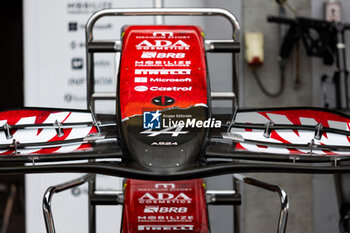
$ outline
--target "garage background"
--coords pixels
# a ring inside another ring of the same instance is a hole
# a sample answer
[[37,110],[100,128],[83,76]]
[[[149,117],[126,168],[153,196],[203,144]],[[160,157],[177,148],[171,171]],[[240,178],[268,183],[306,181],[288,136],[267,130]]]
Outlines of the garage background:
[[[0,24],[2,29],[1,43],[2,53],[0,66],[2,73],[3,88],[0,94],[0,107],[38,106],[45,107],[85,108],[85,77],[84,38],[83,27],[88,17],[96,10],[106,7],[153,7],[153,1],[120,0],[98,1],[88,0],[84,1],[64,0],[15,0],[2,3]],[[286,190],[290,198],[290,211],[287,232],[315,232],[319,233],[338,232],[338,212],[333,180],[332,176],[291,175],[283,174],[251,174],[253,176],[272,183],[278,184]],[[300,85],[295,88],[294,81],[296,74],[296,54],[292,56],[287,65],[285,90],[281,97],[274,99],[265,96],[258,87],[244,59],[244,47],[242,42],[243,51],[239,57],[240,91],[240,107],[298,106],[322,106],[323,100],[320,82],[322,74],[332,75],[334,67],[325,67],[320,59],[307,57],[302,45],[299,54],[300,76]],[[205,0],[179,1],[164,0],[164,7],[220,7],[228,9],[238,17],[242,25],[241,42],[245,32],[263,32],[265,39],[265,64],[260,68],[259,73],[265,85],[272,91],[277,89],[279,84],[279,73],[277,61],[279,39],[278,26],[266,22],[266,15],[278,15],[279,8],[274,0]],[[43,193],[48,186],[73,178],[73,175],[58,176],[54,175],[31,175],[26,177],[25,192],[20,190],[16,203],[18,207],[11,222],[13,228],[9,232],[34,232],[45,232],[41,208],[41,200]],[[243,195],[242,218],[242,232],[274,232],[277,226],[279,203],[278,197],[244,185],[242,189]],[[53,205],[57,230],[64,232],[86,232],[87,209],[85,188],[83,186],[76,196],[71,192],[57,196]],[[232,61],[229,55],[209,55],[211,83],[214,91],[227,91]],[[201,18],[177,18],[165,18],[165,23],[194,24],[202,26],[207,38],[228,38],[231,32],[221,19],[208,17]],[[115,86],[114,56],[102,56],[97,59],[99,87],[105,90],[114,90]],[[324,18],[324,0],[288,0],[300,16]],[[141,19],[105,20],[96,33],[103,38],[120,38],[119,25],[135,23],[152,23],[154,18]],[[212,232],[232,232],[232,208],[228,207],[223,209],[211,209]],[[100,218],[98,223],[99,232],[116,232],[117,209],[99,209]],[[210,189],[229,189],[232,182],[229,175],[208,180]],[[100,176],[100,188],[120,187],[120,181]],[[350,15],[345,14],[350,7],[350,2],[342,0],[343,21],[350,21]],[[16,180],[18,187],[24,187],[24,177],[2,180],[5,185]],[[105,111],[114,111],[113,103],[104,103],[98,108]],[[294,17],[288,10],[288,16]],[[66,218],[69,210],[70,217]]]

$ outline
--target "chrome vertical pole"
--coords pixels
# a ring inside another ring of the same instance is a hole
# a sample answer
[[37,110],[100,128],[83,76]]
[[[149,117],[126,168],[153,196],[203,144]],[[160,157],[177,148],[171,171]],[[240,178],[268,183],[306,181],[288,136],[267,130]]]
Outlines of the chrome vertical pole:
[[[161,16],[157,15],[159,16],[154,16],[154,24],[159,25],[163,25],[164,23],[164,16]],[[164,1],[162,0],[154,0],[153,3],[154,8],[164,8]]]

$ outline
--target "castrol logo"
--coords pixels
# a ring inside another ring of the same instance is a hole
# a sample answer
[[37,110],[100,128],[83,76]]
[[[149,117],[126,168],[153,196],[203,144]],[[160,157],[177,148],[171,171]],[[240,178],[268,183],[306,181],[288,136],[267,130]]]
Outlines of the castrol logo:
[[137,86],[133,89],[136,91],[140,92],[144,92],[148,90],[148,87],[146,86]]

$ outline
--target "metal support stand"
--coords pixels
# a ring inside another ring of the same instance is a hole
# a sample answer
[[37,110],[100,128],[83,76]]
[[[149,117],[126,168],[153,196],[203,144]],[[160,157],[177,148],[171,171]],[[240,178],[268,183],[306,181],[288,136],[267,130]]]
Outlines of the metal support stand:
[[57,193],[76,187],[85,183],[95,177],[94,176],[89,174],[77,179],[61,184],[54,186],[49,187],[46,191],[43,198],[43,202],[42,205],[44,218],[46,227],[47,233],[56,233],[53,216],[51,208],[51,201],[54,194]]
[[333,80],[335,84],[336,88],[336,92],[337,106],[338,109],[349,110],[349,100],[348,79],[348,75],[349,71],[347,70],[346,55],[345,36],[344,38],[345,29],[345,25],[341,23],[337,23],[336,25],[337,35],[337,40],[336,61],[336,65],[337,69],[335,72]]
[[276,185],[270,184],[264,182],[253,178],[247,177],[244,176],[239,174],[236,174],[232,176],[235,179],[245,183],[251,185],[262,188],[269,191],[275,192],[279,195],[281,202],[281,208],[279,218],[277,233],[285,233],[286,231],[287,222],[288,216],[289,203],[288,198],[286,193],[283,189]]
[[[235,205],[233,208],[234,219],[233,220],[233,232],[236,233],[240,233],[241,231],[241,227],[240,223],[241,223],[240,219],[241,215],[240,209],[240,205]],[[233,188],[236,193],[240,193],[240,189],[238,181],[234,177],[233,182]]]
[[[88,183],[88,213],[89,219],[88,223],[89,227],[89,233],[96,233],[96,206],[91,204],[91,198],[95,192],[96,190],[96,176],[94,173]],[[92,160],[93,163],[96,160]],[[90,160],[89,162],[91,162]]]

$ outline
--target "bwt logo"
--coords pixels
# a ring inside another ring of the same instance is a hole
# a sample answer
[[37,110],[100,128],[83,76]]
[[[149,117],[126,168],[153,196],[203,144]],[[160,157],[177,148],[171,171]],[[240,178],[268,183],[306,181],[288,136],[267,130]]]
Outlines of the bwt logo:
[[158,109],[157,111],[148,112],[144,112],[143,117],[143,128],[146,129],[160,129],[161,127],[161,114]]

